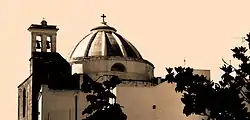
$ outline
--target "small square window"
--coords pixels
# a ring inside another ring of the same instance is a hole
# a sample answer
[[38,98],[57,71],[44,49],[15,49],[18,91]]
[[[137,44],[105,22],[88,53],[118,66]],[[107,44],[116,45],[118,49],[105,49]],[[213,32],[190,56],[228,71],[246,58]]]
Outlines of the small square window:
[[156,105],[153,105],[153,109],[156,109]]

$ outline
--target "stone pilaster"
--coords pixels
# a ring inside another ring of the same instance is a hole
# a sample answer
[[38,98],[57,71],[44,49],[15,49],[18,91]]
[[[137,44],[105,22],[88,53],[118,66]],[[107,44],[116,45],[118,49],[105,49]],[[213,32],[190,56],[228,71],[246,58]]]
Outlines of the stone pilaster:
[[43,34],[42,37],[42,52],[46,52],[47,51],[46,44],[47,39],[47,35]]
[[51,37],[51,52],[56,52],[56,34],[53,34]]

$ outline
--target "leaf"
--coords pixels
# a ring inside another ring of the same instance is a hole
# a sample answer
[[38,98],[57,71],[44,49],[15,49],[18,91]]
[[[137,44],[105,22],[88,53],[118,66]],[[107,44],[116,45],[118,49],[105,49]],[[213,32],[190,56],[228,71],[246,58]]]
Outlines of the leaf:
[[167,68],[166,66],[166,72],[167,70],[168,74],[172,73],[173,68]]
[[86,96],[87,101],[91,104],[82,111],[83,116],[85,114],[91,115],[87,117],[86,120],[99,120],[103,119],[112,120],[125,120],[128,118],[127,117],[123,112],[121,109],[120,105],[116,103],[114,104],[110,104],[109,101],[110,98],[116,99],[116,96],[110,91],[111,87],[112,89],[116,87],[116,85],[117,85],[121,83],[121,80],[116,76],[114,76],[108,80],[106,80],[102,83],[95,81],[92,80],[88,75],[84,75],[84,81],[82,85],[82,90],[89,93],[90,94]]
[[175,67],[175,71],[178,73],[182,73],[184,71],[184,67],[183,69],[180,65],[179,67]]
[[97,101],[97,96],[95,95],[88,95],[86,96],[87,102],[90,102],[92,104]]

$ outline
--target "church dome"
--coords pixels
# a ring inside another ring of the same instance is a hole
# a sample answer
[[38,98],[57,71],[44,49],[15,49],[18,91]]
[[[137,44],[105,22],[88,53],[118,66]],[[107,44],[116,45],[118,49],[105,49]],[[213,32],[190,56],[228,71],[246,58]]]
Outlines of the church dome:
[[69,59],[79,58],[79,57],[83,58],[92,57],[111,56],[118,56],[122,57],[131,58],[143,59],[142,57],[136,48],[127,40],[119,34],[118,34],[116,29],[107,25],[103,19],[102,25],[101,25],[90,30],[91,32],[90,34],[86,35],[83,39],[79,41],[73,49],[69,56]]

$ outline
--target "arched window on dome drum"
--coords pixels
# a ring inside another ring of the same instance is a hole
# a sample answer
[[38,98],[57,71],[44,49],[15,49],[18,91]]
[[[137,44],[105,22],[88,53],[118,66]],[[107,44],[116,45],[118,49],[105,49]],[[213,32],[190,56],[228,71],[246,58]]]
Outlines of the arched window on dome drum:
[[111,71],[115,71],[124,72],[126,71],[126,67],[122,64],[120,63],[116,63],[111,67]]
[[23,92],[23,107],[22,105],[23,111],[23,117],[25,117],[26,111],[26,89],[24,87]]

